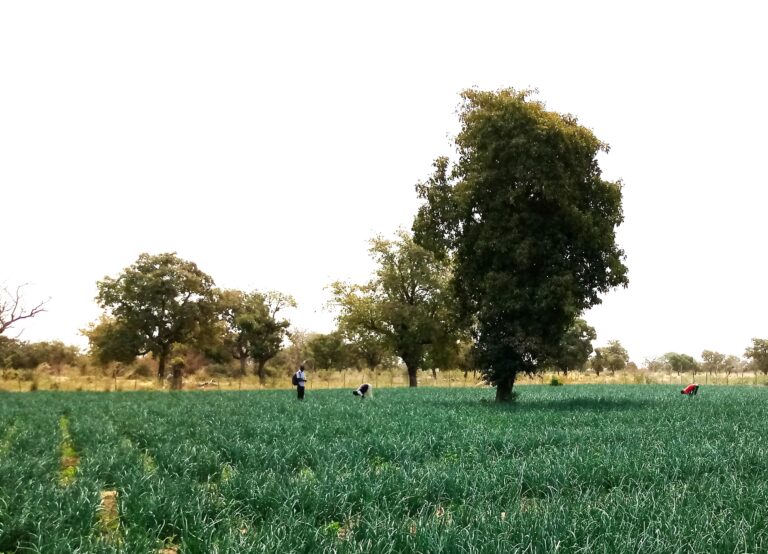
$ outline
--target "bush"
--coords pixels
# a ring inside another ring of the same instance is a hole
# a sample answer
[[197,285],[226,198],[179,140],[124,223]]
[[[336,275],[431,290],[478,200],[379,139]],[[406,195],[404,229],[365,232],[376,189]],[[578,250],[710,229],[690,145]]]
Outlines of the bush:
[[553,376],[551,379],[549,384],[552,386],[562,386],[563,384],[558,377]]
[[210,364],[205,367],[205,373],[210,376],[215,376],[222,377],[220,376],[232,377],[237,376],[239,372],[239,368],[235,368],[228,364],[215,364]]
[[153,376],[153,369],[151,364],[148,360],[144,359],[140,359],[132,363],[130,367],[130,373],[131,377],[135,378],[139,377],[148,378]]

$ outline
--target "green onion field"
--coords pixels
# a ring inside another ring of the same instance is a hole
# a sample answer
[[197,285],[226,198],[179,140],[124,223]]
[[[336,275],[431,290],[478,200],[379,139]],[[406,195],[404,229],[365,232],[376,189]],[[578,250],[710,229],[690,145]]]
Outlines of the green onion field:
[[345,390],[308,391],[304,404],[291,391],[144,393],[0,393],[0,552],[58,553],[375,552],[768,552],[768,387],[702,387],[698,398],[681,397],[675,385],[578,386],[520,386],[518,402],[505,406],[493,404],[493,389],[379,389],[372,400],[359,400]]

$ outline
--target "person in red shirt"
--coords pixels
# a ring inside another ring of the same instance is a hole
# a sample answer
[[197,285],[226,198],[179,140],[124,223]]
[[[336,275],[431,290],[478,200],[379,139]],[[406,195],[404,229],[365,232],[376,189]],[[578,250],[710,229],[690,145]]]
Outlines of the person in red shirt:
[[688,386],[681,390],[681,394],[692,396],[697,395],[699,387],[699,385],[695,383],[693,383],[688,385]]

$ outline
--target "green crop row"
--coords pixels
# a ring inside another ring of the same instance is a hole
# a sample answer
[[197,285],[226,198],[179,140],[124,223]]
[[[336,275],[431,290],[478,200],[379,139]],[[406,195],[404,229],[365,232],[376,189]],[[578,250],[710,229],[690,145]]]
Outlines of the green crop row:
[[[154,552],[164,546],[183,552],[621,552],[756,552],[768,550],[768,407],[767,388],[705,387],[698,398],[682,398],[675,386],[529,386],[513,406],[493,405],[488,389],[391,389],[363,402],[341,390],[316,391],[300,404],[289,391],[202,393],[69,393],[9,394],[0,396],[0,552]],[[77,478],[65,486],[60,481],[62,440],[78,453]],[[104,491],[116,507],[105,525]],[[62,415],[67,419],[66,437],[62,437]]]

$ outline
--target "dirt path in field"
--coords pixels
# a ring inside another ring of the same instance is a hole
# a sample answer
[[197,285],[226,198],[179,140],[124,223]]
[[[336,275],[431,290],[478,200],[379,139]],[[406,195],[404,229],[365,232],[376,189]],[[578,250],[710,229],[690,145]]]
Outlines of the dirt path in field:
[[60,460],[59,483],[63,486],[69,486],[74,483],[80,458],[74,446],[73,440],[69,431],[69,420],[66,415],[62,415],[59,422],[62,437],[60,447],[61,453]]
[[114,490],[104,490],[100,492],[101,500],[98,510],[99,516],[99,525],[101,534],[108,543],[113,544],[118,544],[122,542],[120,530],[120,522],[118,498],[118,491]]

